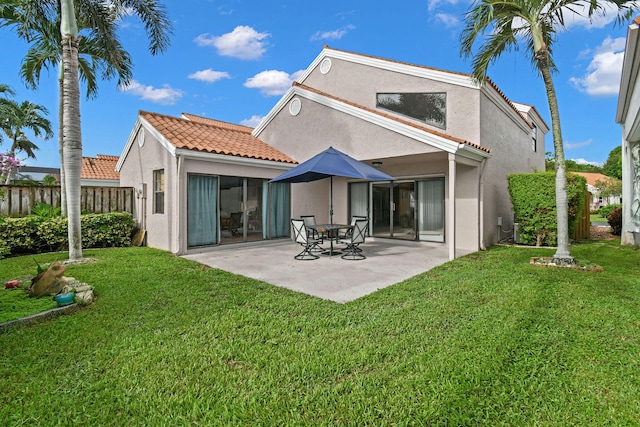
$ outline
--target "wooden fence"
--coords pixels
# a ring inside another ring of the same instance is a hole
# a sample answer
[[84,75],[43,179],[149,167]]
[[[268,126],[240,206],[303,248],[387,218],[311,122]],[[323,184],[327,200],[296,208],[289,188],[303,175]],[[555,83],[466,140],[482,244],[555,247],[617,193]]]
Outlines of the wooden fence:
[[575,239],[581,240],[582,239],[589,239],[590,235],[590,207],[591,195],[589,192],[585,192],[585,194],[581,216],[578,221],[573,237]]
[[[0,216],[23,217],[29,215],[33,207],[40,203],[45,203],[55,207],[60,207],[60,186],[12,186],[0,185]],[[134,189],[130,187],[87,187],[81,187],[81,208],[83,212],[90,213],[129,212],[133,213],[134,205]]]

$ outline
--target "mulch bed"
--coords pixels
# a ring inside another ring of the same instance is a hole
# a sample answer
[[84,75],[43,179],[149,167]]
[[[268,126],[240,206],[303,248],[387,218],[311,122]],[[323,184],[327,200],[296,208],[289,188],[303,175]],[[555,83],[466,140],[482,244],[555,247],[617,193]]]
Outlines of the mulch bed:
[[607,226],[590,226],[590,239],[597,240],[613,240],[620,239],[620,236],[613,235],[611,232],[611,227]]

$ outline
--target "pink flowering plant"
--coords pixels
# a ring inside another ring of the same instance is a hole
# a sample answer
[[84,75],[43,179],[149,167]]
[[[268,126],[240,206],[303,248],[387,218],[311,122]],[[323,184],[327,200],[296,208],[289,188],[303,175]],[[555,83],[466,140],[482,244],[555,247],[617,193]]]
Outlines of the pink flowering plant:
[[3,182],[7,177],[10,174],[14,171],[19,169],[22,165],[20,160],[9,154],[5,153],[0,153],[0,182]]

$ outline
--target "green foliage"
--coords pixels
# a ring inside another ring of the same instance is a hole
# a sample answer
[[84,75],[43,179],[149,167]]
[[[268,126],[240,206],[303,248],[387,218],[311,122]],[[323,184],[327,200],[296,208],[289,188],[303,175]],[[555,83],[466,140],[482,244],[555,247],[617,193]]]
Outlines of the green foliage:
[[617,207],[607,216],[607,220],[612,229],[612,234],[617,235],[621,235],[622,225],[622,211],[621,207]]
[[51,205],[46,203],[41,202],[32,208],[32,214],[39,217],[44,218],[50,218],[57,217],[61,215],[61,210],[59,206],[55,208]]
[[[0,240],[5,242],[12,255],[39,253],[45,251],[66,250],[68,246],[68,223],[66,218],[58,217],[44,218],[39,216],[31,215],[23,218],[6,218],[4,223],[0,223]],[[102,214],[90,214],[81,216],[82,242],[84,247],[106,247],[127,246],[131,244],[131,237],[134,227],[133,217],[130,213],[115,212]]]
[[46,175],[45,175],[42,181],[42,185],[45,186],[54,186],[58,185],[58,181],[57,180],[54,176],[48,174]]
[[[522,174],[513,174],[508,176],[508,186],[514,210],[516,221],[520,227],[520,238],[523,243],[531,245],[555,245],[557,241],[557,216],[555,194],[555,173],[544,172],[546,173]],[[578,175],[567,174],[568,215],[569,219],[569,235],[573,234],[582,209],[586,190],[586,180]]]
[[597,212],[600,216],[605,218],[614,210],[621,206],[618,204],[612,204],[610,205],[606,205],[599,208]]
[[610,152],[608,157],[606,161],[603,166],[603,173],[608,176],[621,180],[622,178],[622,146],[617,146]]
[[[584,163],[578,163],[573,160],[569,159],[565,160],[566,172],[588,172],[601,173],[603,172],[603,168],[596,165]],[[550,172],[555,171],[555,160],[552,152],[545,152],[545,163],[546,171]]]

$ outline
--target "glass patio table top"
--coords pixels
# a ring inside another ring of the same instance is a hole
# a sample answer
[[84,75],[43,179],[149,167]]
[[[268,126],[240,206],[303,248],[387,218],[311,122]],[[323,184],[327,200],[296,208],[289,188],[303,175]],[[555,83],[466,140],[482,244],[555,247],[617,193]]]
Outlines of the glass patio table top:
[[322,252],[322,254],[331,256],[335,254],[341,254],[342,252],[338,250],[334,250],[333,244],[334,240],[338,240],[338,230],[348,230],[353,228],[353,226],[349,224],[315,224],[307,227],[315,230],[320,233],[326,236],[326,237],[330,242],[330,250]]

